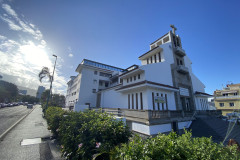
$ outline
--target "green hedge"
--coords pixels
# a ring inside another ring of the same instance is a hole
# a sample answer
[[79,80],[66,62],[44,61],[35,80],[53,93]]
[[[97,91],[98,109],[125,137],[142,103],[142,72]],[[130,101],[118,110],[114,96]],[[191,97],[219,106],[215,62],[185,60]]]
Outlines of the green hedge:
[[160,134],[153,138],[143,139],[137,135],[132,137],[128,127],[123,123],[125,122],[115,120],[111,115],[104,113],[89,110],[84,112],[67,112],[58,107],[49,107],[46,111],[46,118],[50,129],[58,139],[61,145],[62,155],[67,159],[77,160],[82,159],[86,160],[91,159],[105,159],[103,160],[111,159],[116,160],[114,159],[135,160],[202,160],[209,160],[222,159],[227,160],[240,159],[236,146],[227,147],[222,144],[214,143],[211,138],[202,137],[200,138],[192,138],[191,133],[186,131],[186,133],[180,136],[173,132],[167,135],[163,134]]
[[214,143],[211,138],[204,137],[198,138],[192,138],[192,133],[185,131],[185,134],[179,136],[173,132],[167,135],[163,134],[159,134],[158,136],[144,140],[138,136],[134,136],[128,144],[124,144],[120,147],[116,147],[114,155],[113,154],[112,159],[136,160],[195,160],[235,160],[240,159],[240,155],[236,148],[236,146],[226,147],[222,144]]
[[57,107],[48,107],[48,108],[45,113],[45,117],[47,121],[49,130],[51,130],[53,134],[56,138],[58,138],[59,128],[61,122],[63,118],[63,115],[68,113],[65,111],[61,109],[63,108]]
[[127,126],[125,125],[123,121],[118,121],[108,114],[89,110],[84,112],[64,112],[61,108],[55,107],[49,107],[46,111],[46,118],[50,128],[55,135],[57,135],[59,142],[60,140],[62,155],[67,159],[86,159],[86,160],[94,158],[99,159],[109,159],[110,152],[114,147],[119,145],[122,143],[127,143],[131,133]]

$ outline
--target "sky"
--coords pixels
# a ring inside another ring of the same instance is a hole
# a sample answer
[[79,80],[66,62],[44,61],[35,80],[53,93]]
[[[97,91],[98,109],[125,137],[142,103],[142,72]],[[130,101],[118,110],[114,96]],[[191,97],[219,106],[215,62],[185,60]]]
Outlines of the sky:
[[55,59],[52,54],[58,55],[54,82],[53,83],[53,91],[57,93],[66,94],[67,82],[72,75],[77,75],[75,70],[78,65],[84,58],[122,68],[126,68],[134,64],[140,65],[138,57],[149,50],[149,44],[168,32],[171,29],[169,24],[174,24],[177,28],[176,33],[181,37],[183,48],[186,52],[187,56],[191,59],[193,72],[206,86],[205,91],[212,95],[215,89],[220,89],[228,83],[240,83],[239,63],[240,57],[238,45],[240,37],[240,1],[236,0],[229,1],[223,0],[200,1],[184,0],[181,1],[177,0],[168,1],[160,0],[113,0],[73,0],[69,1],[63,0],[0,0],[0,74],[8,80],[18,85],[35,89],[40,85],[49,88],[49,83],[46,78],[41,84],[38,79],[38,74],[43,67],[49,67],[52,72]]

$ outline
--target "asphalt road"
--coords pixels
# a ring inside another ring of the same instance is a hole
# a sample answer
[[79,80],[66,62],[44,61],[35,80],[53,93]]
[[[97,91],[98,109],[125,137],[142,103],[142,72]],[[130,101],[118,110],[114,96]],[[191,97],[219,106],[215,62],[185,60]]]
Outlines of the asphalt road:
[[[60,151],[49,138],[52,134],[50,132],[47,128],[48,127],[46,121],[42,116],[42,110],[40,105],[35,105],[31,113],[29,114],[6,135],[0,142],[0,160],[62,160]],[[21,117],[32,109],[27,110],[25,106],[21,106],[13,108],[0,109],[0,116],[7,117],[11,119],[10,117],[17,117],[21,118]],[[7,122],[2,122],[5,123]]]
[[31,109],[27,109],[27,107],[22,105],[18,106],[10,107],[0,108],[0,135],[4,132],[16,122],[22,117],[28,113],[29,113]]

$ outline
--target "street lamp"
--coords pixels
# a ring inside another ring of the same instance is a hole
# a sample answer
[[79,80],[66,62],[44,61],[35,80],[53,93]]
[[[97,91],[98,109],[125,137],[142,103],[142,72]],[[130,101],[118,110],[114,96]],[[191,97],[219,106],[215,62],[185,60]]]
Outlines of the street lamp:
[[52,88],[52,84],[54,76],[55,68],[56,66],[57,56],[53,54],[54,57],[56,58],[55,61],[53,73],[50,79],[50,89],[49,94],[47,99],[46,108],[47,110],[49,100],[51,93]]

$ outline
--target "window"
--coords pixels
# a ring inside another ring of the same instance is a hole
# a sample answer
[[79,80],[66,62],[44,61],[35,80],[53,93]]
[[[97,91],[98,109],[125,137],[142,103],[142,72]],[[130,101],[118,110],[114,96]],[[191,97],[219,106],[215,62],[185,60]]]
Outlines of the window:
[[176,61],[177,59],[177,65],[180,65],[179,59],[177,57]]
[[134,82],[136,80],[136,76],[134,76]]
[[136,109],[138,109],[138,93],[136,93]]
[[130,94],[128,94],[128,109],[130,109]]
[[151,63],[153,63],[153,60],[151,56],[150,61],[151,59]]
[[153,110],[155,110],[155,106],[154,97],[154,92],[152,92],[152,98]]
[[230,104],[229,102],[230,107],[234,107],[234,103],[232,101]]
[[161,53],[159,52],[158,54],[159,58],[159,62],[161,62]]
[[140,79],[140,74],[138,74],[138,79]]
[[163,43],[165,43],[169,41],[169,36],[168,36],[163,39]]
[[[158,109],[159,110],[160,110],[160,106],[159,102],[157,103]],[[159,93],[157,93],[157,96],[159,96]]]
[[111,74],[100,72],[100,76],[106,77],[110,77],[111,75]]
[[219,103],[220,107],[224,107],[224,103]]
[[105,82],[105,87],[108,87],[108,82]]
[[140,98],[141,110],[143,110],[143,105],[142,92],[140,92]]
[[154,58],[156,64],[157,62],[157,58],[155,53]]
[[130,77],[130,82],[132,82],[132,77]]
[[180,61],[180,65],[183,65],[183,63],[181,59]]
[[228,93],[224,94],[222,95],[224,96],[228,96]]
[[103,84],[103,82],[101,81],[99,81],[99,85],[102,86]]
[[166,110],[168,110],[168,105],[167,94],[165,94],[165,98],[166,106]]
[[127,82],[128,84],[129,80],[127,77]]
[[149,64],[149,59],[147,59],[147,64]]
[[134,109],[134,94],[132,94],[132,109]]
[[92,89],[92,93],[96,93],[96,89]]
[[239,94],[238,93],[234,93],[235,96]]
[[94,73],[96,76],[98,72],[96,71],[94,71]]

